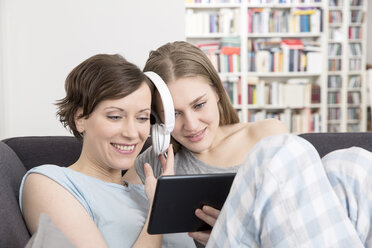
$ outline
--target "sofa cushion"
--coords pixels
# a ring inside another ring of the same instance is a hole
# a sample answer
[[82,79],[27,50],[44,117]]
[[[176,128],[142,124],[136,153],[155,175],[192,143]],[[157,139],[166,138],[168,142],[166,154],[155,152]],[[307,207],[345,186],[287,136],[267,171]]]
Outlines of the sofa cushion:
[[24,222],[18,203],[19,189],[22,178],[26,172],[26,169],[13,150],[4,143],[0,141],[0,200],[0,218],[1,222],[0,229],[0,247],[24,247],[29,239],[30,236]]

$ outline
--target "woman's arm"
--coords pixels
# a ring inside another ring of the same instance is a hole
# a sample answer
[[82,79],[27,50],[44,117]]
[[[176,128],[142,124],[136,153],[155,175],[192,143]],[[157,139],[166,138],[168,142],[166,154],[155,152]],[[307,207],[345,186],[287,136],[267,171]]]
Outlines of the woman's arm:
[[[59,184],[48,177],[37,173],[32,173],[27,176],[23,189],[22,200],[23,214],[28,228],[31,234],[36,232],[40,214],[44,213],[49,216],[53,222],[77,248],[108,248],[107,244],[93,220],[86,210],[74,196]],[[161,247],[162,239],[162,235],[151,235],[147,234],[148,218],[133,247]]]
[[[139,237],[133,247],[133,248],[150,247],[161,247],[163,235],[152,235],[148,234],[147,230],[149,221],[149,217],[151,212],[151,208],[150,208],[145,224],[141,232]],[[146,163],[144,164],[145,184],[145,191],[149,201],[151,207],[152,206],[157,180],[154,176],[153,170],[150,164]],[[166,159],[162,154],[159,158],[162,168],[162,175],[174,175],[174,158],[173,149],[172,145],[170,145],[167,152],[168,156]]]
[[76,247],[81,248],[89,247],[92,248],[106,248],[107,246],[100,232],[91,217],[84,208],[73,195],[56,182],[46,176],[36,173],[32,173],[27,176],[23,189],[22,204],[23,214],[28,228],[31,234],[36,232],[40,214],[44,213],[49,216],[53,222],[70,240]]

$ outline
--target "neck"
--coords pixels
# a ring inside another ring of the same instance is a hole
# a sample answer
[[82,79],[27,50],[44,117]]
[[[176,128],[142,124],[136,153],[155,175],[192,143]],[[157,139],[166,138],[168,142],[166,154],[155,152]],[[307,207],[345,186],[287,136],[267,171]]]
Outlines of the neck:
[[121,170],[109,168],[109,167],[90,162],[88,159],[84,159],[83,157],[80,157],[79,160],[69,167],[71,169],[76,171],[87,175],[101,180],[105,182],[116,183],[121,185],[122,181]]

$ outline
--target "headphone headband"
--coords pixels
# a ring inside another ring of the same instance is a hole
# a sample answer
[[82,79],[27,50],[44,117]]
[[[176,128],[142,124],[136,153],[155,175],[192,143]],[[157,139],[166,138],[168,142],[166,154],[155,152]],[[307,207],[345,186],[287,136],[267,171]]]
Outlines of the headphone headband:
[[148,71],[143,73],[153,82],[160,95],[164,110],[165,123],[164,124],[166,130],[170,133],[172,132],[174,128],[175,118],[174,107],[172,98],[167,86],[166,85],[162,78],[156,73],[152,71]]

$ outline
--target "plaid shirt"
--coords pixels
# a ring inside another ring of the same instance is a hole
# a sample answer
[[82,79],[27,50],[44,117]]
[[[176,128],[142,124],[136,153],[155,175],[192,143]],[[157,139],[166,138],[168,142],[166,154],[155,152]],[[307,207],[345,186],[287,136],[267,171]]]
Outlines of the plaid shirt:
[[371,219],[372,207],[372,154],[360,148],[353,148],[336,151],[329,154],[321,160],[316,150],[309,142],[295,135],[287,134],[268,137],[261,140],[253,149],[236,176],[229,195],[211,234],[207,247],[318,247],[372,247]]

